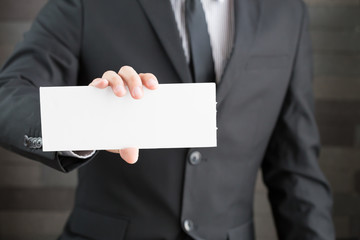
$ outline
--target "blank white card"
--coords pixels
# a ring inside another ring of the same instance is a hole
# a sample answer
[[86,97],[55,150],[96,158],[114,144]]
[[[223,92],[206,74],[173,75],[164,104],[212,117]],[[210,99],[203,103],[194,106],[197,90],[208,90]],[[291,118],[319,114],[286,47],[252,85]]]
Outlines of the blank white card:
[[129,147],[137,147],[142,149],[157,148],[215,147],[217,143],[216,134],[216,89],[214,83],[195,83],[193,84],[160,84],[157,90],[149,90],[144,87],[144,95],[142,99],[138,100],[133,99],[128,92],[123,98],[115,96],[111,88],[101,89],[86,86],[82,87],[40,87],[41,118],[43,151],[95,150],[118,149]]

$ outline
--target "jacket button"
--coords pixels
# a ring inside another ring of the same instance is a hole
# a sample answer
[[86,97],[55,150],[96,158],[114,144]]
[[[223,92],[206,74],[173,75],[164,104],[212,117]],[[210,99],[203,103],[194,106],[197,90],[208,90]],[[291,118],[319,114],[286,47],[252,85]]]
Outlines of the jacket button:
[[187,219],[186,219],[183,224],[184,224],[184,229],[188,232],[192,231],[194,228],[194,224],[191,220]]
[[41,148],[42,146],[42,138],[38,137],[40,138],[35,139],[34,144],[35,146],[33,147],[37,148]]
[[29,138],[26,134],[24,137],[24,146],[27,147],[29,146]]
[[191,153],[189,159],[190,164],[195,165],[201,164],[200,163],[202,159],[201,153],[199,151],[195,151]]
[[42,138],[40,137],[28,137],[26,134],[24,137],[24,146],[31,149],[40,149],[42,146]]

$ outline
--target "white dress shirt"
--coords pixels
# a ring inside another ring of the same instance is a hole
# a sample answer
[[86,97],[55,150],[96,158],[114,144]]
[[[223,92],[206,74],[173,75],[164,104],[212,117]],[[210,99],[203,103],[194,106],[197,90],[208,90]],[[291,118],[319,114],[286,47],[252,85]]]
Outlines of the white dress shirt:
[[[234,0],[201,0],[206,18],[214,62],[215,73],[217,82],[219,82],[228,59],[230,56],[233,45],[234,31]],[[188,63],[189,61],[189,45],[185,22],[185,0],[170,0],[172,6],[183,47],[185,57]],[[92,156],[96,151],[66,151],[64,152],[59,152],[60,155],[74,157],[84,159]]]

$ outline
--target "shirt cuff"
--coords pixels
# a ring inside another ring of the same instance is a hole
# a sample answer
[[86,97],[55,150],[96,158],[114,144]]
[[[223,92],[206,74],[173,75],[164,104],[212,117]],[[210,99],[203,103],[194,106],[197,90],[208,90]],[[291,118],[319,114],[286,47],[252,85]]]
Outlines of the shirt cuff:
[[92,151],[61,151],[57,152],[60,153],[58,154],[64,156],[77,158],[82,159],[86,159],[92,157],[95,153],[96,151],[94,150]]

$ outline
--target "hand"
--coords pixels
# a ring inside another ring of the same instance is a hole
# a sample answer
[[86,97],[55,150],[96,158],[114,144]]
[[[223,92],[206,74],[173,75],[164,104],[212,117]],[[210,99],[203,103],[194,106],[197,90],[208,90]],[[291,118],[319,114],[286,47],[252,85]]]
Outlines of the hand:
[[[126,93],[126,89],[125,86],[128,86],[129,91],[131,95],[134,99],[141,99],[143,95],[143,86],[144,86],[151,90],[155,90],[158,86],[158,80],[153,74],[149,73],[142,73],[138,74],[132,67],[126,66],[122,66],[118,73],[111,71],[106,71],[101,78],[97,78],[92,81],[88,86],[93,86],[100,89],[103,89],[109,86],[111,87],[115,95],[119,97],[123,97]],[[128,164],[134,164],[138,159],[139,149],[135,148],[124,148],[126,149],[110,150],[106,150],[113,153],[120,154],[121,158],[125,160]]]

